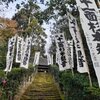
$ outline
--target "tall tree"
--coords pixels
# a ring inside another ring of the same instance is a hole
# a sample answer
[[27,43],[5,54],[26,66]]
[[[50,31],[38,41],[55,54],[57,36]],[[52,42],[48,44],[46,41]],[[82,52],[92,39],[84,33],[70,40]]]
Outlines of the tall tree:
[[0,69],[4,69],[6,65],[6,59],[7,47],[8,39],[14,35],[15,35],[17,30],[16,31],[17,23],[17,22],[13,20],[6,19],[2,18],[0,18],[0,25],[2,25],[2,27],[0,29]]
[[[15,20],[18,22],[18,28],[17,26],[18,32],[18,34],[21,35],[25,36],[27,35],[31,35],[33,38],[34,45],[35,45],[39,48],[43,46],[45,42],[46,35],[43,28],[41,26],[43,19],[42,21],[40,7],[34,3],[32,2],[34,1],[30,0],[27,2],[29,3],[23,4],[23,8],[22,8],[17,12],[13,18]],[[19,10],[19,7],[18,8]]]
[[[54,24],[54,28],[51,30],[54,30],[53,33],[58,33],[58,35],[61,31],[62,32],[66,35],[68,39],[72,37],[71,36],[69,30],[68,21],[67,12],[70,12],[73,16],[77,18],[78,23],[79,27],[83,42],[84,47],[87,57],[87,59],[89,66],[92,66],[92,68],[90,68],[92,75],[96,76],[95,75],[95,74],[93,70],[93,67],[91,59],[89,52],[89,51],[86,41],[85,36],[84,36],[82,28],[80,22],[79,18],[79,14],[75,0],[50,0],[50,4],[49,2],[48,7],[43,13],[43,17],[45,21],[46,19],[47,23],[50,19],[54,18],[52,19],[55,19],[56,23]],[[98,0],[94,0],[96,1]]]

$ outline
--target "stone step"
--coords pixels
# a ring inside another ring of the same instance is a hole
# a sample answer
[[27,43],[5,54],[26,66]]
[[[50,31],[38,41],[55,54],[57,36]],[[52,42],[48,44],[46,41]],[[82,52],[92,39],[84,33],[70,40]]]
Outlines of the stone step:
[[34,97],[36,96],[32,97],[28,97],[24,96],[22,97],[24,98],[19,100],[61,100],[59,96],[38,96]]
[[29,90],[29,92],[40,92],[47,93],[45,92],[49,93],[47,92],[52,92],[59,91],[57,89],[51,90],[53,89],[46,90],[45,88],[44,91],[41,87],[41,89]]
[[50,74],[46,73],[43,73],[41,72],[37,74],[32,84],[31,85],[22,96],[23,97],[19,100],[61,100],[60,97],[60,95],[55,83],[54,82],[53,78]]
[[48,72],[49,70],[49,66],[47,65],[42,66],[44,65],[38,65],[37,70],[38,68],[38,72],[46,72],[44,71]]
[[35,95],[33,96],[38,95],[59,95],[59,92],[55,91],[47,91],[43,92],[39,91],[29,91],[27,94],[27,92],[23,94],[26,95]]
[[24,94],[24,95],[33,96],[38,96],[36,95],[43,96],[58,96],[60,94],[58,93],[44,93],[46,94],[42,93],[31,93],[29,92],[28,94]]
[[[50,97],[48,96],[52,97],[50,96],[55,97],[60,97],[59,94],[36,94],[32,93],[34,94],[27,94],[27,96],[32,97],[37,97],[39,96]],[[25,93],[24,95],[26,95]]]

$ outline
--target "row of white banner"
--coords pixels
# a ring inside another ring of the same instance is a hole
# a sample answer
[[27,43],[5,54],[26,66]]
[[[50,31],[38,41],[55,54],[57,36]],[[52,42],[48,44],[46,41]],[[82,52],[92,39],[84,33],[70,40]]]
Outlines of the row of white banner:
[[76,51],[77,63],[77,71],[81,73],[89,72],[88,71],[88,67],[85,54],[82,41],[81,37],[77,23],[76,19],[69,13],[68,12],[69,24],[69,30],[73,39],[73,40],[72,40],[66,41],[65,38],[64,33],[59,33],[55,35],[55,39],[57,48],[56,57],[56,62],[59,66],[59,70],[62,71],[68,69],[72,69],[74,67],[73,54],[73,41],[74,39],[75,47]]
[[47,59],[48,65],[53,65],[53,55],[48,53],[47,55]]
[[84,33],[84,34],[86,38],[87,44],[89,48],[91,57],[93,64],[94,69],[98,80],[99,86],[100,88],[100,25],[99,21],[98,16],[100,13],[95,3],[95,0],[76,0],[76,1],[80,15],[80,20]]
[[[80,20],[86,39],[90,52],[91,57],[95,71],[98,81],[100,87],[100,85],[100,48],[100,25],[99,20],[97,16],[98,16],[99,11],[96,5],[94,0],[76,0],[76,1],[80,15]],[[59,64],[59,68],[62,72],[62,70],[70,69],[74,67],[73,54],[73,46],[72,41],[69,41],[69,42],[65,40],[64,34],[56,34],[55,37],[56,42],[57,46],[56,58],[56,62]],[[69,24],[69,29],[75,44],[77,59],[77,69],[80,73],[84,73],[85,72],[89,73],[88,67],[85,54],[84,51],[83,45],[80,33],[76,19],[69,13],[68,12]],[[17,36],[17,47],[16,58],[16,62],[20,63],[20,67],[28,68],[29,61],[31,49],[31,43],[32,37],[28,37],[28,35],[24,42],[24,39],[22,38]],[[16,40],[16,36],[15,36],[10,39],[9,38],[8,46],[8,50],[6,60],[6,67],[5,71],[11,71],[14,57],[14,53]],[[36,55],[35,56],[33,64],[38,64],[39,58],[40,53],[38,52],[34,54]],[[48,62],[49,64],[52,63],[52,58],[49,54],[48,58],[49,60]]]
[[[72,56],[69,55],[72,54],[71,51],[73,51],[73,46],[71,46],[72,44],[70,45],[70,43],[74,43],[71,40],[69,43],[70,46],[68,47],[68,43],[66,41],[64,36],[64,34],[61,33],[55,35],[55,41],[56,41],[57,50],[56,50],[56,62],[59,65],[59,70],[62,71],[67,69],[70,69],[71,67],[73,67],[73,61],[72,61]],[[71,62],[71,64],[69,62]],[[71,50],[69,51],[69,50]],[[69,49],[70,48],[70,49]]]
[[[90,52],[91,57],[93,64],[94,69],[98,80],[99,86],[100,87],[100,56],[100,25],[98,17],[98,14],[99,12],[94,0],[76,0],[76,1],[80,15],[80,20],[84,34],[86,38],[86,41],[88,45]],[[77,60],[77,71],[81,73],[87,72],[88,74],[89,72],[88,65],[87,63],[85,54],[82,41],[81,36],[76,19],[69,13],[68,12],[69,24],[69,30],[74,41],[76,50]],[[58,63],[60,71],[61,70],[71,69],[73,67],[73,62],[71,58],[71,62],[72,62],[70,65],[68,59],[69,57],[73,58],[72,54],[73,52],[70,53],[70,57],[68,51],[69,51],[70,48],[72,51],[72,48],[70,47],[67,48],[68,44],[65,39],[64,35],[60,33],[61,34],[56,34],[55,38],[57,46],[56,61]]]
[[[20,63],[20,67],[22,67],[28,69],[29,62],[31,51],[31,49],[32,37],[29,37],[27,36],[24,42],[24,38],[20,37],[16,35],[14,36],[13,37],[9,39],[8,44],[8,50],[6,58],[6,67],[4,71],[9,72],[11,71],[14,58],[15,51],[15,47],[16,47],[16,63]],[[33,65],[38,65],[39,61],[40,52],[35,52],[34,61],[33,60]],[[14,45],[16,45],[16,40],[17,42],[17,47]]]

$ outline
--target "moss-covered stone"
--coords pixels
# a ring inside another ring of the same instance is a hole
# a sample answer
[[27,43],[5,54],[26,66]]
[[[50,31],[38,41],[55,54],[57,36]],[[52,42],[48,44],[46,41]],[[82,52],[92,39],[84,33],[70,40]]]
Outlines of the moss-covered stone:
[[51,74],[42,72],[41,72],[37,73],[37,74],[34,79],[33,84],[32,82],[31,86],[29,86],[25,93],[23,95],[21,99],[22,100],[61,100],[60,93],[59,95],[59,90],[56,85],[54,80]]

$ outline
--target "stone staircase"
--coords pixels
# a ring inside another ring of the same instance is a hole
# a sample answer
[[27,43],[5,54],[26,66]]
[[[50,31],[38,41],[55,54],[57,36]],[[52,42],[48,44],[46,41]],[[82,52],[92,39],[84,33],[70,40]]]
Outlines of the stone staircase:
[[55,83],[53,78],[52,75],[51,75],[48,73],[42,72],[38,72],[35,77],[33,82],[28,88],[24,94],[22,96],[20,100],[61,100],[60,93],[59,94],[59,89],[58,89],[56,84]]
[[49,67],[51,66],[45,65],[38,65],[37,67],[37,71],[40,72],[49,72]]

